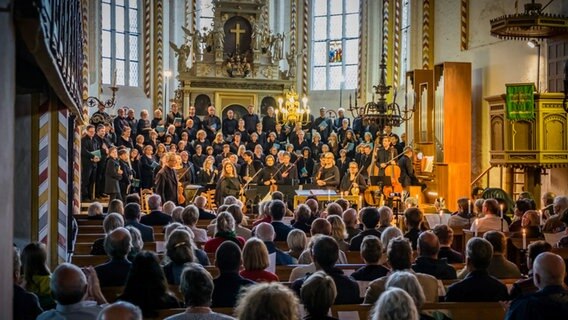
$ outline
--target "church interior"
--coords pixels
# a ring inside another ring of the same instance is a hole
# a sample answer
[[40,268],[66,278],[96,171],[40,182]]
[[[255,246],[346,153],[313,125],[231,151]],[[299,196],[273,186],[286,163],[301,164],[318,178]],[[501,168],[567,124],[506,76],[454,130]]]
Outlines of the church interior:
[[[262,312],[281,312],[265,319],[554,319],[556,315],[537,308],[549,302],[545,285],[537,281],[546,272],[563,274],[558,290],[566,296],[568,243],[568,0],[0,0],[0,41],[4,45],[0,56],[1,138],[0,249],[0,308],[5,319],[121,319],[112,308],[134,313],[133,319],[162,319],[180,313],[211,313],[211,319],[259,319]],[[195,250],[184,263],[201,264],[215,284],[223,277],[222,252],[239,246],[241,277],[253,249],[265,253],[271,262],[254,273],[269,269],[276,281],[263,278],[230,304],[224,306],[214,288],[211,301],[195,306],[186,278],[195,270],[175,261],[179,245]],[[500,277],[490,272],[490,280],[509,290],[495,300],[459,299],[458,285],[480,270],[474,252],[487,242],[518,272]],[[166,291],[179,303],[156,309],[133,298],[134,265],[143,262],[145,253],[157,260],[165,273]],[[462,260],[447,263],[453,276],[432,275],[439,285],[431,301],[426,280],[403,270],[416,271],[431,241],[458,254]],[[405,317],[383,306],[398,292],[387,288],[389,275],[399,274],[419,282],[422,301]],[[73,265],[81,268],[87,293],[77,303],[94,311],[79,315],[65,300],[63,280]],[[102,267],[116,262],[113,239],[123,235],[125,229],[130,243],[126,272],[116,285],[105,285],[108,276],[125,268],[116,265],[106,275]],[[383,239],[389,226],[411,241],[412,267],[397,269],[394,248],[408,245]],[[390,273],[361,281],[353,275],[372,264],[367,253],[376,238],[382,267]],[[315,248],[323,249],[331,237],[341,278],[324,267]],[[254,310],[253,298],[271,291],[283,303]],[[308,296],[317,284],[334,287],[331,303]],[[21,291],[33,293],[41,312],[22,311]],[[300,230],[306,240],[297,258],[292,253],[290,231]],[[338,281],[356,282],[360,300],[340,304],[348,286]],[[190,241],[174,243],[175,233],[172,222],[189,230]],[[293,274],[311,263],[312,268],[299,286]],[[556,310],[568,311],[568,299],[552,299]],[[318,223],[330,225],[329,232],[316,232]],[[372,301],[368,299],[377,284],[383,286]],[[151,241],[145,239],[143,227],[153,231]],[[291,256],[289,263],[280,262],[280,253]],[[150,219],[158,211],[166,223]],[[280,217],[278,204],[284,202],[285,215]],[[222,230],[226,218],[232,230]],[[375,226],[366,225],[373,214]],[[262,239],[270,231],[273,239]]]

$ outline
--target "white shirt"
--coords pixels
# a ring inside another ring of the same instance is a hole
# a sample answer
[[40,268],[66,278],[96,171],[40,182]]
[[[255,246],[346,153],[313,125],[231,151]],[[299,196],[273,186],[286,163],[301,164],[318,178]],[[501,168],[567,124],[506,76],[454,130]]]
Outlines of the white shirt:
[[[478,219],[477,225],[473,219],[470,231],[475,232],[477,227],[477,231],[483,233],[489,231],[497,231],[508,232],[509,230],[507,221],[503,219],[503,220],[498,216],[492,214],[488,213],[482,218]],[[501,222],[503,226],[503,230],[501,230]]]
[[99,314],[103,307],[98,305],[95,301],[82,301],[77,303],[69,305],[63,305],[57,304],[55,309],[49,310],[44,312],[37,317],[37,320],[96,320]]

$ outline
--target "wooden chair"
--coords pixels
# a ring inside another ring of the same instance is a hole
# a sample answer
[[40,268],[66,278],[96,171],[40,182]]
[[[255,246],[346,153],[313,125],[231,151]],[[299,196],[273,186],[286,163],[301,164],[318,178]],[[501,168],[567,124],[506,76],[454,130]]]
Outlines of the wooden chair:
[[123,292],[125,287],[121,286],[119,287],[102,287],[101,290],[108,303],[114,303],[117,299]]
[[149,213],[150,211],[148,203],[148,198],[152,195],[154,194],[152,189],[141,189],[140,194],[140,198],[141,204],[140,202],[142,212]]
[[348,252],[344,252],[347,258],[348,263],[351,264],[364,264],[364,262],[359,251],[346,251]]

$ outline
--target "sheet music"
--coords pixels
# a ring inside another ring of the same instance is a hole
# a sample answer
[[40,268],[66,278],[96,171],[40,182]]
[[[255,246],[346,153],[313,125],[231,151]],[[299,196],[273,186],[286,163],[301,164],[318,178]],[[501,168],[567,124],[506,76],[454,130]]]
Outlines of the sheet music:
[[276,252],[269,254],[269,266],[264,270],[270,272],[271,272],[275,274],[276,272]]

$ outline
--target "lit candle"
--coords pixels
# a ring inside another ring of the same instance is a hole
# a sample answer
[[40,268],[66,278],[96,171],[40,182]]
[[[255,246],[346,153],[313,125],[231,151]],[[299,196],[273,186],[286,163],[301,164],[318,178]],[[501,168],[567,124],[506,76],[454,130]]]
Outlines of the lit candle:
[[113,72],[111,84],[111,87],[116,87],[117,75],[117,69],[115,68]]
[[440,210],[439,215],[440,221],[440,225],[444,224],[443,223],[443,210]]
[[501,219],[503,219],[503,215],[504,205],[502,204],[500,204],[500,213]]
[[328,188],[328,202],[332,201],[331,200],[331,192]]
[[538,225],[542,226],[543,224],[543,214],[542,210],[539,210],[539,216],[540,224]]
[[522,241],[523,249],[525,250],[527,249],[526,238],[526,229],[523,228],[522,231]]
[[478,218],[476,218],[474,224],[475,237],[478,237]]
[[472,210],[472,206],[471,208],[472,202],[471,200],[468,200],[468,216],[471,216]]

